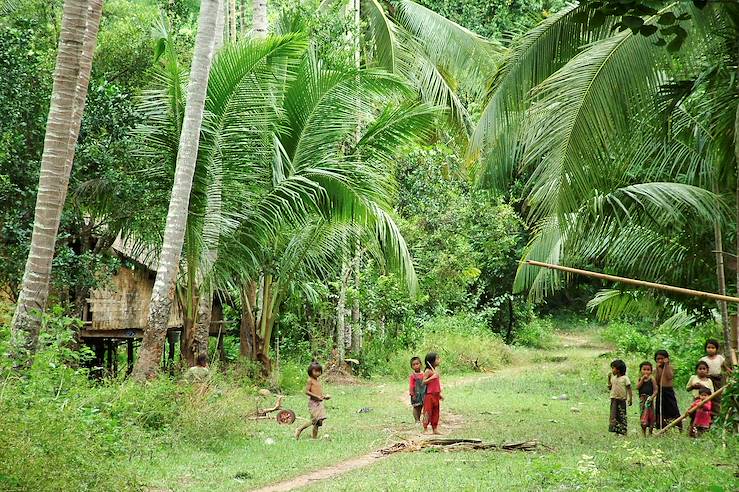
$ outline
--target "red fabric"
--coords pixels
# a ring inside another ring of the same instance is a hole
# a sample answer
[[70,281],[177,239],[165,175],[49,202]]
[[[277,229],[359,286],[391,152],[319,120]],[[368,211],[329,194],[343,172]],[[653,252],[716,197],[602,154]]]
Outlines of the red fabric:
[[[712,402],[710,401],[705,403],[702,407],[696,410],[695,415],[693,422],[693,426],[706,428],[710,427],[711,423],[711,412]],[[692,405],[696,407],[700,400],[696,400],[697,401]]]
[[426,385],[426,390],[427,394],[430,393],[441,393],[441,387],[440,378],[438,375],[437,377],[429,381]]
[[440,414],[440,394],[438,393],[428,393],[425,395],[423,408],[424,414],[424,424],[423,422],[424,429],[427,429],[428,425],[431,425],[432,429],[436,429],[438,426]]
[[415,380],[423,380],[423,373],[421,372],[417,373],[413,372],[415,373],[411,373],[409,380],[409,395],[413,397],[415,394]]

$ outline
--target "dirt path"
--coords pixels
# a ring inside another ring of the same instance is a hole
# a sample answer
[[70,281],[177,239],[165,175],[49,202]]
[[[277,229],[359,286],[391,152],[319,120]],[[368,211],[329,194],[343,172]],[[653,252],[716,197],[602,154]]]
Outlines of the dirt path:
[[[380,460],[390,456],[378,450],[367,454],[344,461],[273,484],[257,489],[252,492],[281,492],[294,490],[311,485],[316,482],[334,478],[354,470],[369,466]],[[547,360],[542,363],[549,365],[565,364],[568,358],[568,352],[572,349],[578,349],[580,356],[593,356],[609,349],[605,346],[596,343],[590,338],[582,334],[560,333],[558,337],[559,341],[558,347],[545,352]],[[532,358],[535,354],[542,355],[543,351],[532,352],[517,360],[511,365],[494,372],[489,373],[468,375],[445,384],[445,388],[456,388],[478,383],[493,378],[507,378],[514,377],[522,372],[535,367]],[[446,433],[464,427],[464,416],[445,411],[443,422],[443,428]],[[425,439],[417,434],[398,430],[396,435],[412,439]],[[406,395],[402,395],[401,401],[407,403]],[[542,362],[538,362],[540,370]]]
[[385,457],[378,450],[368,454],[301,475],[297,477],[258,489],[254,492],[283,492],[293,490],[310,485],[315,482],[329,479],[346,473],[356,469],[365,467],[370,465],[376,461]]

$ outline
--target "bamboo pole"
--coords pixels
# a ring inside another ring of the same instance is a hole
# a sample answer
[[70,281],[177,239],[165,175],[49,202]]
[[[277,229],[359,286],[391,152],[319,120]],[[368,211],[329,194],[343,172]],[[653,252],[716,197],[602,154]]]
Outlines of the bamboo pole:
[[527,264],[561,271],[625,284],[656,289],[680,294],[711,299],[736,303],[739,303],[739,297],[735,297],[673,286],[606,274],[568,267],[540,262],[533,260],[526,260]]
[[682,415],[678,418],[671,422],[665,427],[657,432],[654,436],[659,436],[671,428],[675,426],[687,418],[691,414],[701,407],[707,402],[713,400],[715,397],[720,396],[728,385],[726,385],[721,388],[713,393],[705,400],[704,400],[694,408],[690,408]]

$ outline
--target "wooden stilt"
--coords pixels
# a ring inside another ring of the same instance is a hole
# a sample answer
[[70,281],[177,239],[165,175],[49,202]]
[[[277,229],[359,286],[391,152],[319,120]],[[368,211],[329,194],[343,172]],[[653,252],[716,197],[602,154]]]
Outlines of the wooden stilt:
[[118,370],[118,344],[117,340],[111,340],[111,345],[112,365],[113,363],[112,372],[112,376],[117,378]]
[[134,359],[134,352],[133,339],[127,339],[127,367],[126,374],[129,375],[133,372]]
[[168,338],[169,351],[168,356],[168,362],[170,371],[174,371],[175,348],[176,346],[176,336],[175,332],[169,332],[167,336]]
[[107,357],[106,370],[107,376],[113,376],[113,340],[109,339],[110,340],[106,340]]
[[218,334],[217,346],[217,350],[219,357],[219,361],[223,363],[226,361],[226,357],[224,343],[224,336],[223,332]]

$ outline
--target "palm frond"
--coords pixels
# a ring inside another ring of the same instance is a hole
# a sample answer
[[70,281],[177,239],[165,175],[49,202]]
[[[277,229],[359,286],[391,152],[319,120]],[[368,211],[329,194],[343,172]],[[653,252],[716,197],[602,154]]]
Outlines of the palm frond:
[[660,52],[646,37],[626,31],[594,44],[576,56],[537,87],[532,94],[536,101],[531,108],[527,126],[524,164],[534,168],[529,184],[529,201],[533,218],[576,210],[579,206],[580,197],[587,196],[594,189],[602,188],[612,169],[611,163],[614,156],[609,149],[622,137],[628,134],[631,118],[627,108],[649,101],[660,81],[656,60]]
[[371,31],[370,36],[373,40],[374,54],[376,64],[391,73],[396,73],[399,44],[397,37],[397,27],[389,17],[386,12],[382,4],[377,0],[363,0],[362,4],[364,16],[367,18],[368,24]]
[[655,299],[639,291],[625,291],[614,289],[601,289],[596,294],[587,304],[587,308],[592,311],[595,310],[599,320],[604,321],[612,320],[627,316],[652,317],[657,317],[661,311],[661,307],[657,303]]
[[599,28],[592,24],[592,14],[588,13],[587,7],[571,4],[555,14],[545,19],[536,27],[514,41],[507,51],[505,58],[492,79],[484,109],[472,135],[468,151],[468,159],[474,160],[481,156],[487,156],[490,165],[496,165],[494,154],[514,155],[521,152],[515,148],[520,142],[507,139],[501,142],[501,135],[507,133],[509,129],[521,116],[521,112],[527,108],[529,103],[529,92],[581,51],[583,46],[608,35],[612,24],[609,20]]
[[489,74],[495,67],[502,48],[496,43],[486,39],[438,14],[432,10],[410,0],[400,0],[396,5],[396,11],[394,15],[396,22],[411,34],[423,48],[424,52],[433,64],[459,81],[470,85],[474,92],[482,93]]

